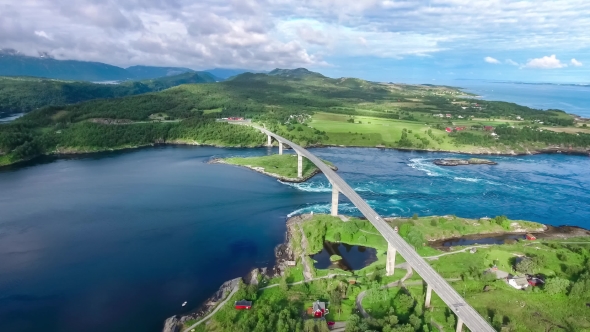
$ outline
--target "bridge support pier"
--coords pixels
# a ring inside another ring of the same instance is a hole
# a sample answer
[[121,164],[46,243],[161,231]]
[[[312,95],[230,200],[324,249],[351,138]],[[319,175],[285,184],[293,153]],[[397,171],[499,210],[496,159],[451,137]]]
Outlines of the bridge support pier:
[[279,155],[282,155],[283,153],[283,143],[280,141],[278,141],[279,151]]
[[303,157],[302,155],[298,153],[298,177],[301,178],[303,177]]
[[432,292],[432,287],[428,284],[427,283],[427,288],[425,302],[425,308],[429,308],[430,307]]
[[461,318],[457,317],[457,323],[456,332],[462,332],[463,330],[463,324],[464,324]]
[[267,135],[267,146],[270,147],[272,146],[272,137],[269,135]]
[[333,189],[332,190],[332,196],[331,211],[331,215],[334,216],[338,216],[338,208],[339,192],[338,188],[333,184],[332,185]]
[[387,254],[386,263],[386,275],[389,276],[393,275],[395,271],[395,264],[396,254],[397,252],[395,248],[389,243],[388,244]]

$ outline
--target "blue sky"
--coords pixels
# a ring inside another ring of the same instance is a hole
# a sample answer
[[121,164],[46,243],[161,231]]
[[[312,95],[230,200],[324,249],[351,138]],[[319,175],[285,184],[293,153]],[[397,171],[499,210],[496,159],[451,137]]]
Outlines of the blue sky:
[[55,58],[99,61],[124,66],[140,64],[149,65],[182,66],[198,69],[217,67],[268,70],[275,68],[305,67],[334,77],[351,76],[379,81],[448,83],[456,79],[476,79],[580,83],[589,82],[590,50],[590,2],[586,0],[551,1],[471,0],[258,0],[190,0],[78,0],[74,7],[70,0],[0,0],[0,48],[13,48],[30,55],[46,52]]

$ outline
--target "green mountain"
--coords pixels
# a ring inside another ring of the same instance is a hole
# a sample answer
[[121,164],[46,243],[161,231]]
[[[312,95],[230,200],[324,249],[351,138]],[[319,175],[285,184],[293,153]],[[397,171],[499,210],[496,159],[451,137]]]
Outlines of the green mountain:
[[[87,152],[126,148],[166,142],[228,146],[256,146],[264,143],[263,135],[249,127],[217,122],[217,118],[236,116],[249,118],[265,124],[272,131],[303,146],[331,145],[383,147],[479,153],[521,153],[557,146],[583,150],[590,147],[590,132],[574,123],[573,116],[557,111],[543,111],[505,102],[476,100],[457,89],[447,87],[376,83],[354,78],[333,79],[304,69],[277,69],[268,74],[244,73],[222,82],[212,83],[215,79],[209,74],[190,73],[153,80],[109,85],[34,79],[4,78],[4,93],[0,93],[0,101],[22,108],[39,108],[12,122],[0,125],[0,166],[44,154]],[[564,127],[580,133],[554,132],[550,128]],[[439,114],[452,114],[453,119],[441,118]],[[484,126],[494,127],[495,137]],[[458,129],[450,133],[445,129],[450,126]],[[91,97],[100,99],[77,102]],[[205,84],[184,84],[197,82]],[[515,120],[517,116],[525,120]]]
[[192,73],[196,71],[188,68],[176,67],[164,67],[142,66],[132,66],[125,69],[136,79],[150,79],[177,75],[185,73]]
[[259,73],[262,71],[256,71],[245,69],[235,69],[217,68],[213,68],[215,69],[206,70],[206,72],[208,72],[217,77],[223,80],[223,79],[227,79],[241,74],[249,72],[255,73]]
[[317,78],[327,78],[319,73],[310,71],[304,68],[290,69],[281,69],[277,68],[268,73],[268,75],[273,76],[279,76],[289,78],[295,78],[300,79],[312,77]]
[[94,99],[115,98],[158,91],[183,84],[202,83],[209,83],[217,81],[210,73],[191,72],[178,75],[149,80],[137,81],[129,81],[118,84],[101,84],[85,82],[76,82],[26,77],[0,77],[0,113],[14,113],[27,112],[40,107],[71,104]]
[[98,62],[90,62],[70,60],[58,60],[47,57],[33,57],[23,55],[11,50],[2,50],[0,53],[0,76],[25,76],[42,77],[68,80],[91,81],[118,81],[131,79],[134,77],[129,72],[122,68]]

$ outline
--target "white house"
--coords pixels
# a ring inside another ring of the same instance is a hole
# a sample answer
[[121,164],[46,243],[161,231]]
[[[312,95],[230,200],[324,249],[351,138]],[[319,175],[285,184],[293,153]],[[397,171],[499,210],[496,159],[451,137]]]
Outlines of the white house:
[[526,277],[519,277],[515,276],[507,280],[509,285],[517,289],[523,289],[529,286],[528,279],[527,281]]

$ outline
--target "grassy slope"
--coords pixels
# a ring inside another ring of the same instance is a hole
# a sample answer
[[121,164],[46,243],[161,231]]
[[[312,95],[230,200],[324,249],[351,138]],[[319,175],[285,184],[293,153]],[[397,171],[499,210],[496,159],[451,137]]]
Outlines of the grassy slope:
[[425,239],[430,241],[467,235],[495,233],[514,232],[519,230],[532,231],[542,231],[543,225],[538,223],[520,220],[514,220],[510,221],[511,225],[507,230],[493,221],[494,219],[487,220],[483,219],[478,220],[451,216],[442,217],[432,216],[429,217],[420,217],[415,220],[411,219],[395,219],[389,223],[393,226],[400,226],[405,223],[410,223],[424,235]]
[[414,134],[419,134],[423,137],[429,137],[424,132],[430,129],[435,136],[439,136],[444,139],[442,144],[431,140],[431,145],[428,149],[446,151],[450,150],[473,151],[475,147],[466,145],[455,145],[444,130],[439,130],[419,122],[402,120],[398,120],[361,116],[355,116],[355,123],[347,122],[349,116],[340,114],[320,113],[316,113],[310,125],[314,128],[328,133],[327,144],[335,145],[362,146],[373,147],[380,145],[391,147],[400,139],[404,128],[413,132],[409,135],[410,139],[416,141]]
[[[87,150],[91,151],[149,144],[161,140],[152,133],[161,130],[156,127],[141,132],[131,126],[124,126],[122,136],[130,138],[123,144],[96,144],[96,137],[109,138],[108,124],[89,130],[75,130],[86,120],[101,118],[140,122],[150,121],[154,114],[165,114],[168,120],[178,121],[183,132],[182,137],[174,133],[172,140],[199,141],[184,124],[196,118],[212,120],[217,117],[241,116],[251,118],[279,134],[303,146],[324,144],[339,145],[370,146],[384,145],[388,147],[480,153],[500,153],[525,152],[545,147],[548,143],[577,148],[590,144],[590,135],[559,134],[539,135],[525,131],[505,132],[507,139],[494,140],[486,130],[468,130],[470,135],[450,135],[442,130],[447,126],[500,124],[509,123],[519,128],[541,121],[561,127],[573,117],[564,113],[537,111],[511,103],[478,101],[482,108],[468,106],[464,111],[459,105],[475,104],[475,100],[468,99],[457,89],[445,87],[381,84],[350,78],[334,79],[303,71],[284,71],[271,75],[247,73],[220,83],[198,84],[186,84],[159,92],[119,98],[95,100],[68,106],[50,107],[37,110],[10,124],[0,125],[0,149],[10,155],[12,162],[51,152],[55,146],[65,149],[80,147],[51,133],[61,131],[65,134],[75,131],[79,141],[93,142]],[[108,86],[84,87],[85,93],[78,93],[76,88],[64,89],[72,99],[55,98],[61,94],[50,93],[40,99],[46,99],[43,105],[61,104],[99,97],[94,92],[104,89],[130,89],[135,93],[146,92],[141,83],[133,82],[112,87]],[[39,106],[28,104],[30,95],[15,90],[10,84],[5,84],[8,92],[3,96],[0,92],[0,104]],[[12,137],[2,137],[3,128],[10,126],[21,134],[15,142]],[[37,83],[49,86],[39,91],[50,92],[65,82],[43,81]],[[175,81],[169,76],[163,84],[178,84],[191,82],[191,78],[181,77]],[[292,115],[313,115],[313,120],[293,120]],[[451,119],[434,117],[438,113],[451,113],[455,117]],[[157,90],[161,87],[155,81],[143,84]],[[527,121],[514,121],[516,114],[525,117]],[[407,139],[401,140],[403,128],[407,130]],[[117,97],[102,91],[100,97]],[[24,85],[34,83],[23,78]],[[352,116],[356,123],[346,122]],[[240,145],[237,141],[228,146]],[[41,132],[47,133],[46,137],[41,137]]]
[[[245,158],[237,157],[224,159],[224,161],[230,164],[253,167],[261,167],[267,172],[277,174],[284,177],[297,178],[298,167],[297,164],[297,155],[287,154],[279,155],[274,155],[259,157],[249,157]],[[303,177],[309,176],[318,169],[314,164],[307,159],[303,157]],[[325,162],[330,165],[332,163]]]

